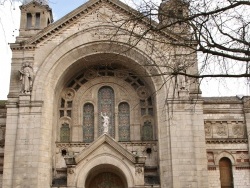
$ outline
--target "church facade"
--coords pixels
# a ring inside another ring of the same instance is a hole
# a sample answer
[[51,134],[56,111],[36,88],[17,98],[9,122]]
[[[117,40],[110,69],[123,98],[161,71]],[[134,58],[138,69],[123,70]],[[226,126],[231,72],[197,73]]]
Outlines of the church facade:
[[[184,40],[190,33],[185,25],[174,26],[173,32],[154,30],[144,32],[149,28],[159,28],[169,21],[167,17],[159,16],[159,23],[151,21],[147,18],[136,19],[140,14],[118,0],[90,0],[54,23],[52,12],[46,1],[25,1],[21,8],[20,34],[11,46],[13,54],[11,68],[10,89],[7,101],[0,101],[0,158],[2,169],[1,182],[2,188],[96,188],[114,187],[119,188],[201,188],[236,187],[245,188],[250,187],[249,140],[248,136],[250,129],[250,97],[237,97],[205,98],[201,96],[198,80],[186,77],[181,74],[170,80],[166,73],[172,67],[180,68],[187,73],[198,74],[198,68],[196,54],[187,56],[191,52],[190,48],[176,45]],[[188,12],[187,4],[171,0],[162,2],[160,11],[174,10],[179,6],[184,15]]]

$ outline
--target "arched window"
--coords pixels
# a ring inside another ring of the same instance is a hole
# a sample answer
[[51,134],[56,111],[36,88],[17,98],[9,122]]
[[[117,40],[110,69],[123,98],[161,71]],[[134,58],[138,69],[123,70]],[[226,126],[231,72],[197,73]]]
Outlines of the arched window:
[[153,140],[153,127],[151,121],[147,120],[148,121],[145,121],[142,127],[142,140],[147,141]]
[[219,162],[220,176],[221,188],[233,188],[233,182],[232,165],[230,159],[229,159],[225,157],[224,157],[222,158],[221,158]]
[[108,134],[112,136],[113,137],[115,137],[115,133],[114,116],[114,92],[112,88],[107,86],[103,86],[105,87],[100,88],[98,92],[98,120],[99,124],[98,129],[98,135],[100,135],[102,134],[104,129],[103,124],[103,119],[101,115],[101,113],[104,114],[109,117]]
[[119,141],[129,141],[130,139],[130,113],[129,104],[125,102],[121,103],[120,103],[118,107],[118,125],[119,137]]
[[69,124],[68,123],[64,123],[64,125],[63,123],[60,129],[60,141],[63,142],[69,142],[70,140],[70,131]]
[[93,141],[94,139],[94,106],[92,104],[88,103],[86,103],[83,108],[83,142],[89,143]]

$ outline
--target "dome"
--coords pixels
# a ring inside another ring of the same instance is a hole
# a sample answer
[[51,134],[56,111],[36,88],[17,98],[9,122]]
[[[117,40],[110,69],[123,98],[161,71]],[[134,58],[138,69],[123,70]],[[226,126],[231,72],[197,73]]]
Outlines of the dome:
[[48,0],[24,0],[23,3],[25,5],[33,1],[35,1],[42,4],[43,5],[48,5]]

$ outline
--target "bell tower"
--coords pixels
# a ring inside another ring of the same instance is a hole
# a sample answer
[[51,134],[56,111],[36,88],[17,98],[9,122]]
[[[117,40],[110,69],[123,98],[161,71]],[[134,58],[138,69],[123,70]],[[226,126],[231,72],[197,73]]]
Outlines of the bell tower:
[[52,10],[48,5],[47,0],[24,0],[24,2],[22,6],[20,6],[21,14],[20,28],[20,32],[19,36],[16,40],[20,41],[24,40],[33,36],[53,22],[53,19]]
[[163,0],[161,4],[160,4],[158,16],[159,22],[159,27],[163,29],[167,30],[176,34],[185,35],[189,33],[190,32],[190,28],[188,26],[186,18],[188,18],[189,12],[189,3],[188,3],[184,0]]

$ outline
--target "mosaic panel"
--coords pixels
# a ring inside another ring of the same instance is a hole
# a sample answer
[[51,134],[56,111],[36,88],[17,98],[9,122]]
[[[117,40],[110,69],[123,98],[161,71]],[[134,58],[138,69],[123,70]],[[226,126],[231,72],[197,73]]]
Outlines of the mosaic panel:
[[130,113],[129,104],[124,102],[124,103],[119,104],[118,110],[119,110],[118,118],[119,126],[119,141],[129,141],[130,139]]
[[88,143],[93,141],[94,139],[94,106],[92,104],[88,103],[84,105],[83,110],[83,142],[87,142]]

